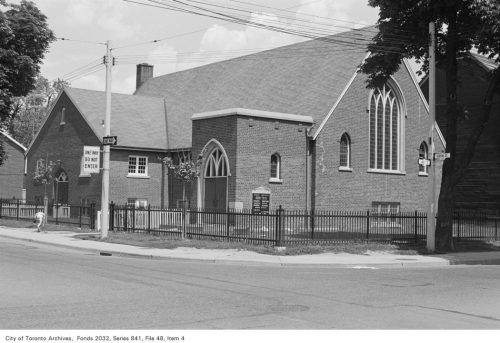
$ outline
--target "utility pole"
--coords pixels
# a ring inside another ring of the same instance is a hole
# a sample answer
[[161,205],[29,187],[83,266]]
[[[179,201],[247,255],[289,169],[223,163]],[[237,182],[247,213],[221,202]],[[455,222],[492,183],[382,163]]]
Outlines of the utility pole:
[[436,179],[435,175],[436,170],[435,161],[435,151],[434,136],[435,128],[436,90],[436,72],[435,49],[436,42],[435,39],[435,23],[430,21],[429,26],[430,41],[429,50],[429,110],[431,125],[429,135],[429,154],[428,158],[432,161],[429,170],[428,201],[427,226],[427,236],[426,234],[427,250],[430,252],[435,252],[435,246],[436,214]]
[[[107,238],[109,227],[109,176],[110,154],[110,145],[103,145],[103,165],[102,180],[101,203],[101,238]],[[110,136],[111,100],[111,79],[113,62],[111,52],[111,41],[106,41],[106,55],[105,59],[106,73],[106,91],[105,89],[106,99],[105,115],[104,126],[104,137]]]

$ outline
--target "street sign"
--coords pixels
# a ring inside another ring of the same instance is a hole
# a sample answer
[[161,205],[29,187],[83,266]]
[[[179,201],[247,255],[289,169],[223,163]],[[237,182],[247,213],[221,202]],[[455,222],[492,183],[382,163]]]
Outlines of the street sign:
[[426,166],[430,166],[431,164],[431,160],[427,159],[419,159],[418,161],[419,165],[421,165],[425,167]]
[[443,161],[448,158],[450,158],[451,154],[449,153],[435,153],[434,156],[435,161],[437,159]]
[[100,146],[84,146],[83,153],[83,167],[82,174],[100,173],[100,162]]
[[104,137],[103,138],[103,145],[117,145],[117,136],[106,136]]

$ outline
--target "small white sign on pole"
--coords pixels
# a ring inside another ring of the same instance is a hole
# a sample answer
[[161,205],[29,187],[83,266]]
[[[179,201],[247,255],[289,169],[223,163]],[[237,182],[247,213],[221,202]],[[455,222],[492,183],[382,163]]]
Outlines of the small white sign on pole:
[[100,146],[84,146],[83,155],[83,172],[87,174],[94,173],[99,173],[100,171]]

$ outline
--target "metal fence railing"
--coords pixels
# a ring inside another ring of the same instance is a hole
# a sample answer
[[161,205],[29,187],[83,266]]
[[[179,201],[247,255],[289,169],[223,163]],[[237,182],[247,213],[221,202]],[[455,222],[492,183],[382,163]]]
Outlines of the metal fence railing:
[[[110,203],[110,230],[148,233],[169,236],[173,238],[185,237],[195,239],[203,238],[236,241],[244,241],[258,244],[279,245],[344,243],[342,242],[365,241],[394,242],[405,244],[425,242],[427,227],[427,213],[418,211],[391,213],[382,213],[371,211],[356,211],[286,210],[280,207],[267,213],[254,213],[250,210],[240,209],[216,210],[206,209],[184,208],[167,209],[150,206],[139,208],[132,206],[120,206]],[[457,240],[500,240],[500,214],[460,210],[453,213],[453,237]],[[96,230],[98,213],[94,203],[89,206],[49,204],[47,210],[48,223],[76,225]],[[45,209],[42,204],[31,203],[20,200],[0,200],[0,218],[21,219],[33,219],[36,212]]]
[[[76,225],[80,227],[86,227],[94,231],[96,227],[97,210],[96,212],[95,204],[90,204],[89,206],[61,204],[51,204],[49,203],[47,207],[47,214],[46,218],[48,223],[52,223],[57,225],[61,224]],[[36,213],[40,211],[45,212],[44,205],[38,203],[22,201],[23,200],[0,200],[0,218],[6,218],[20,220],[33,220]]]
[[281,245],[357,241],[397,241],[403,243],[413,243],[426,239],[426,213],[420,212],[384,214],[367,211],[358,212],[336,211],[287,211],[281,208],[267,213],[253,213],[249,210],[175,209],[163,209],[149,206],[144,208],[138,208],[127,206],[110,205],[110,229],[168,235],[179,237],[183,235],[189,238],[206,238],[230,240],[242,240],[255,243]]

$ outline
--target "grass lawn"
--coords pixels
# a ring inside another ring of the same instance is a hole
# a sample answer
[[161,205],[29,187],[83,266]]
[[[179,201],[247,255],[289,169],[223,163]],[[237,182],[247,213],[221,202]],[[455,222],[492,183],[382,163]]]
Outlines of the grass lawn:
[[[90,233],[86,235],[79,235],[78,237],[85,240],[105,241],[109,243],[124,244],[143,247],[170,249],[181,247],[188,247],[200,249],[234,249],[252,251],[263,254],[280,255],[294,255],[317,254],[329,252],[338,253],[365,254],[369,252],[382,252],[407,255],[426,254],[425,242],[415,246],[399,245],[386,243],[368,242],[356,242],[319,245],[307,244],[289,246],[284,250],[279,250],[267,245],[260,245],[236,241],[226,241],[206,239],[200,240],[189,239],[181,240],[175,237],[162,236],[150,234],[116,231],[110,231],[107,238],[102,240],[95,232],[85,228],[79,228],[75,226],[48,224],[42,228],[46,231],[71,231],[77,233]],[[455,243],[456,251],[485,251],[500,250],[500,242],[463,241]],[[27,220],[16,220],[0,218],[0,226],[16,228],[28,228],[36,230],[36,224]]]

